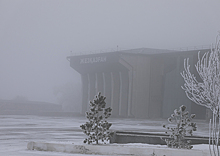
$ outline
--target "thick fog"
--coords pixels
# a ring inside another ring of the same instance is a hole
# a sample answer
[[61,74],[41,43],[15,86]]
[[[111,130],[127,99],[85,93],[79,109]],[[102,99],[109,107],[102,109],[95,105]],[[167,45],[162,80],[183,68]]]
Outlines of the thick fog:
[[0,99],[12,99],[17,96],[23,96],[31,100],[50,102],[57,102],[53,92],[54,87],[74,82],[76,91],[80,91],[80,75],[70,67],[66,57],[72,54],[77,54],[85,52],[105,50],[110,51],[115,50],[118,45],[118,49],[143,48],[141,47],[167,49],[205,45],[209,45],[215,42],[215,38],[220,28],[220,1],[194,0],[178,0],[180,1],[170,0],[105,0],[25,0],[0,0]]

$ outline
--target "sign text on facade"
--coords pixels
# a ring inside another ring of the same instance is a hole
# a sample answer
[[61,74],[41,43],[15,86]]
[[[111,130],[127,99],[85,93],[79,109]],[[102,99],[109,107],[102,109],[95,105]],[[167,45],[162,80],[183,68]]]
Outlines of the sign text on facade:
[[80,64],[83,64],[92,63],[90,64],[95,63],[102,62],[106,62],[106,57],[92,57],[90,58],[84,58],[80,59]]

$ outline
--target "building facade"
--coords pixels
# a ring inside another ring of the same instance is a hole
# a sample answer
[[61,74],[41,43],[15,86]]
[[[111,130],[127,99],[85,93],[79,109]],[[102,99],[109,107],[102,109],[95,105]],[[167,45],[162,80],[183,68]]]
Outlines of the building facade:
[[82,114],[89,110],[89,101],[94,99],[94,96],[100,91],[106,98],[107,106],[111,106],[113,110],[112,115],[116,117],[126,117],[149,118],[165,118],[169,117],[173,110],[184,104],[191,113],[196,113],[198,118],[204,119],[206,115],[206,108],[196,105],[187,98],[181,87],[184,83],[180,73],[184,70],[183,63],[185,58],[189,58],[192,67],[196,64],[198,56],[198,51],[205,52],[209,51],[209,49],[189,51],[174,51],[157,49],[142,48],[136,49],[104,53],[72,56],[67,57],[70,63],[70,66],[81,75],[82,87]]

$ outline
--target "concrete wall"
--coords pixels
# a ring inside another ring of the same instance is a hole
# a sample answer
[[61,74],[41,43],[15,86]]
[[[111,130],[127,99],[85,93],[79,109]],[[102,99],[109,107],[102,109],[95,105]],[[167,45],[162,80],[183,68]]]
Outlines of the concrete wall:
[[160,118],[162,113],[163,94],[163,88],[164,90],[163,82],[164,66],[164,62],[162,58],[155,57],[151,57],[150,81],[150,88],[149,86],[150,97],[149,101],[150,101],[148,112],[149,114],[149,118]]
[[142,55],[123,55],[122,58],[126,60],[132,67],[133,68],[132,75],[132,92],[131,97],[132,95],[131,110],[131,114],[136,117],[141,118],[147,118],[149,117],[149,113],[148,111],[150,103],[150,89],[149,91],[150,85],[150,68],[151,60],[149,57]]
[[[164,80],[165,82],[163,100],[163,108],[162,106],[163,111],[162,112],[163,118],[167,118],[168,117],[173,113],[174,109],[178,109],[180,107],[178,106],[184,105],[186,106],[188,111],[191,111],[191,101],[186,97],[185,92],[181,89],[181,85],[183,85],[183,79],[180,74],[181,71],[183,71],[183,59],[180,58],[180,56],[175,56],[173,59],[174,65],[173,63],[174,69],[166,73],[165,72]],[[171,59],[170,61],[172,61]]]
[[165,118],[169,117],[172,113],[173,113],[174,109],[178,109],[180,105],[185,105],[190,113],[196,113],[198,119],[205,119],[206,115],[206,108],[202,106],[200,106],[196,104],[187,98],[185,93],[183,89],[180,87],[184,85],[184,81],[180,74],[180,73],[184,71],[184,60],[185,58],[189,58],[189,63],[191,66],[190,71],[198,78],[199,78],[195,69],[195,64],[197,63],[198,59],[198,52],[196,49],[195,51],[178,53],[176,54],[167,54],[167,58],[169,58],[165,63],[165,67],[170,65],[167,64],[172,64],[173,68],[170,70],[166,69],[167,72],[165,72],[164,77],[164,91],[163,96],[162,113],[162,117]]
[[95,95],[99,92],[101,92],[106,98],[107,107],[112,107],[113,110],[112,115],[116,117],[119,116],[125,117],[128,116],[128,104],[129,84],[128,71],[124,70],[121,71],[103,72],[102,72],[83,74],[81,74],[82,86],[82,92],[83,96],[82,103],[82,114],[83,114],[87,111],[89,111],[89,101],[92,101],[95,97]]

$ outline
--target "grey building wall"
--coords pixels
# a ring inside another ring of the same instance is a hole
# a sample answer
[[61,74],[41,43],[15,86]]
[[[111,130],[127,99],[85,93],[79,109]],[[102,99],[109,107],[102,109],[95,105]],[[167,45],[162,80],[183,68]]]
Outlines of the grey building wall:
[[[165,73],[164,78],[164,89],[162,109],[162,117],[165,118],[169,117],[173,112],[174,109],[178,109],[180,105],[185,105],[190,113],[194,113],[198,116],[196,118],[205,119],[206,115],[206,108],[202,106],[200,106],[196,104],[187,98],[185,93],[183,89],[180,87],[184,85],[184,81],[180,74],[180,73],[184,71],[184,59],[189,58],[189,63],[191,66],[190,70],[193,74],[199,78],[199,77],[196,70],[195,69],[195,64],[197,63],[198,59],[198,50],[194,50],[194,51],[181,52],[174,54],[169,54],[165,57],[172,58],[172,59],[167,60],[167,64],[172,64],[172,68]],[[209,50],[201,50],[201,54],[207,51]]]
[[[151,53],[147,54],[141,53],[133,53],[117,52],[98,54],[69,57],[71,67],[73,68],[81,74],[82,82],[82,92],[83,96],[82,103],[82,114],[89,109],[89,100],[92,100],[99,90],[106,96],[107,106],[111,106],[113,109],[113,116],[145,118],[168,118],[173,112],[173,110],[184,104],[190,112],[198,114],[199,118],[205,118],[206,109],[204,107],[196,105],[187,98],[181,87],[184,83],[180,73],[184,70],[183,65],[184,58],[189,58],[191,66],[194,66],[197,61],[197,56],[198,50],[193,51],[181,52],[155,53],[157,54]],[[101,57],[105,58],[103,62],[101,61]],[[203,50],[202,53],[206,52],[208,50]],[[195,73],[194,68],[191,72]],[[93,61],[98,59],[98,61]]]

